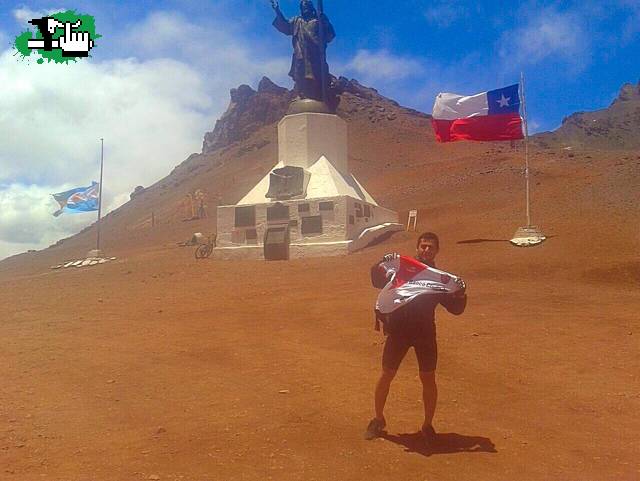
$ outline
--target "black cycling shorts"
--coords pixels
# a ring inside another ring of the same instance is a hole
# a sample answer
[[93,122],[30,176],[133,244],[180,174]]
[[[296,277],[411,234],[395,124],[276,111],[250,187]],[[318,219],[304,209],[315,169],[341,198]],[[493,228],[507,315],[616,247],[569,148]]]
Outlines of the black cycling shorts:
[[435,333],[412,338],[406,338],[399,336],[388,336],[385,342],[382,359],[382,364],[383,368],[396,371],[399,367],[410,347],[414,347],[420,372],[431,372],[436,370],[437,360],[437,346]]

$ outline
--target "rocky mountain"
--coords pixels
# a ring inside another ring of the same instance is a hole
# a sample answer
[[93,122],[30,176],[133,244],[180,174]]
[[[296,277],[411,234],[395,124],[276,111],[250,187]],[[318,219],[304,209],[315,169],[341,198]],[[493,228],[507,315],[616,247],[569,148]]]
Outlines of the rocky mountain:
[[[523,219],[523,152],[517,144],[470,142],[439,144],[435,142],[429,115],[404,107],[355,80],[341,77],[333,80],[340,98],[338,114],[348,122],[349,169],[379,203],[405,215],[408,209],[420,209],[422,221],[439,222],[443,231],[476,225],[484,231],[491,222],[498,229],[520,225]],[[278,162],[277,123],[286,111],[293,94],[264,77],[255,90],[246,84],[231,90],[229,107],[211,132],[206,133],[201,152],[190,155],[164,178],[153,185],[134,190],[129,201],[103,218],[101,230],[102,243],[110,255],[132,255],[140,250],[159,249],[190,239],[194,232],[213,233],[216,229],[216,206],[236,203]],[[596,112],[575,114],[567,118],[557,132],[535,135],[530,155],[533,182],[534,220],[539,216],[568,228],[565,217],[580,219],[605,217],[613,222],[636,211],[640,153],[633,150],[640,148],[640,86],[626,85],[610,107]],[[83,255],[95,245],[96,230],[95,224],[43,251],[19,255],[0,263],[0,270],[25,268],[25,259],[35,270]],[[188,201],[197,189],[205,192],[207,217],[195,220]],[[567,145],[577,147],[569,152]]]
[[[207,154],[232,144],[246,139],[253,133],[264,126],[278,122],[285,114],[289,105],[295,94],[287,89],[276,85],[268,77],[263,77],[259,83],[257,91],[253,89],[248,85],[242,85],[230,91],[230,104],[223,116],[217,121],[213,131],[205,133],[202,153]],[[374,122],[385,117],[389,120],[394,120],[398,115],[387,111],[387,106],[399,107],[398,103],[380,95],[377,90],[363,86],[356,80],[343,77],[334,78],[332,84],[342,103],[338,108],[338,114],[347,119],[351,117],[353,113],[369,108],[368,117]],[[415,111],[405,109],[419,115],[425,115]]]
[[244,84],[231,90],[229,108],[216,123],[213,131],[205,133],[202,153],[207,154],[238,141],[244,140],[261,127],[278,121],[285,113],[289,103],[292,99],[292,92],[275,84],[268,77],[263,77],[259,83],[257,92],[248,85]]
[[640,81],[637,85],[627,84],[622,87],[618,96],[608,108],[592,112],[581,112],[572,114],[564,119],[560,128],[553,132],[540,134],[534,137],[535,141],[541,146],[558,145],[566,147],[591,148],[606,150],[624,150],[640,148]]
[[[264,77],[256,90],[246,84],[231,90],[229,106],[212,131],[205,134],[202,151],[190,155],[162,179],[151,186],[135,188],[130,197],[130,201],[103,217],[101,230],[104,243],[117,251],[119,246],[140,247],[190,239],[192,232],[215,232],[216,206],[238,202],[277,161],[277,123],[286,112],[294,93]],[[340,99],[338,114],[349,123],[349,147],[351,167],[361,181],[386,171],[394,172],[415,157],[415,142],[426,146],[435,144],[428,122],[428,115],[401,106],[396,102],[379,94],[377,90],[362,85],[357,81],[342,77],[332,80]],[[95,242],[95,224],[70,238],[62,239],[43,252],[56,257],[70,258],[85,253]],[[199,189],[206,193],[207,218],[195,221],[188,206],[188,195]],[[19,262],[22,255],[8,262]],[[374,189],[372,195],[381,194]]]

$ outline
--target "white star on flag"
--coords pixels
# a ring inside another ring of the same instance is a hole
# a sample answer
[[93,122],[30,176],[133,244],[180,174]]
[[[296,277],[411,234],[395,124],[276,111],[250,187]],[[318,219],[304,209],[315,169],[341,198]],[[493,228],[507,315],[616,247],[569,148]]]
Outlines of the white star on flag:
[[509,106],[509,103],[510,97],[505,98],[504,94],[502,94],[501,97],[501,99],[497,100],[498,103],[501,108]]

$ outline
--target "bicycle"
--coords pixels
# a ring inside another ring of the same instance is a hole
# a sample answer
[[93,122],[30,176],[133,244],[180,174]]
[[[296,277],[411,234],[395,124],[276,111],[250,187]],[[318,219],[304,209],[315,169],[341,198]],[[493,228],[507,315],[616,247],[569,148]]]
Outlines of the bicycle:
[[213,251],[214,247],[216,247],[216,240],[217,234],[213,234],[207,237],[207,243],[201,244],[196,248],[195,253],[195,259],[202,259],[210,257],[210,256]]

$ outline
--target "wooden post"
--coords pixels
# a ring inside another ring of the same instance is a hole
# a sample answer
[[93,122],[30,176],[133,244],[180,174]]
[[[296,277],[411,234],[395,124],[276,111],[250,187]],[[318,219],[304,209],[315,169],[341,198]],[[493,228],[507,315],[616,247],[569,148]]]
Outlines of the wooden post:
[[413,231],[416,231],[417,227],[417,210],[410,210],[408,215],[407,226],[406,230],[409,231],[411,222],[413,219]]

